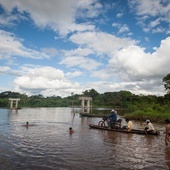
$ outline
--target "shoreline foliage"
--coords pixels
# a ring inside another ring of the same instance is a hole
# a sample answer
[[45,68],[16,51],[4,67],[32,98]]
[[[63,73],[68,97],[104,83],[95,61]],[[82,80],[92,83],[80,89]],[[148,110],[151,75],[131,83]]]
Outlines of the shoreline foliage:
[[98,93],[96,90],[92,89],[91,90],[87,90],[83,92],[84,93],[80,95],[76,94],[72,95],[63,98],[59,96],[44,97],[41,95],[27,96],[26,94],[22,94],[15,92],[7,91],[0,93],[0,107],[3,108],[9,108],[9,98],[20,98],[19,106],[20,108],[27,107],[73,107],[71,106],[77,107],[81,107],[81,102],[79,99],[80,96],[92,97],[93,101],[92,102],[92,106],[95,107],[107,107],[121,109],[119,108],[126,110],[124,117],[127,117],[131,119],[142,120],[142,121],[146,119],[146,118],[150,118],[153,121],[163,122],[166,118],[170,118],[170,95],[166,94],[165,96],[145,95],[137,95],[133,94],[129,91],[110,92],[106,92],[102,94]]
[[110,92],[106,92],[102,94],[98,93],[95,89],[85,90],[81,95],[75,94],[72,93],[71,96],[70,96],[63,98],[59,96],[43,97],[40,93],[39,95],[27,96],[26,94],[22,94],[15,92],[7,91],[0,93],[0,107],[3,108],[9,108],[9,98],[20,98],[19,107],[75,107],[80,107],[80,102],[79,97],[84,96],[88,97],[92,97],[93,103],[92,107],[102,107],[121,108],[125,109],[127,113],[123,116],[132,119],[144,121],[148,118],[152,120],[150,121],[164,122],[165,119],[170,118],[170,73],[169,73],[161,80],[164,84],[165,89],[168,93],[163,96],[147,95],[137,95],[133,94],[129,91]]

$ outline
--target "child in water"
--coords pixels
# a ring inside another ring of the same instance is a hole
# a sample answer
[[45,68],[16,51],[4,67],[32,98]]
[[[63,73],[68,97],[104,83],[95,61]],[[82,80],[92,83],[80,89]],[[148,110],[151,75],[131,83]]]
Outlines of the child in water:
[[69,133],[71,134],[75,132],[72,128],[71,126],[69,129]]

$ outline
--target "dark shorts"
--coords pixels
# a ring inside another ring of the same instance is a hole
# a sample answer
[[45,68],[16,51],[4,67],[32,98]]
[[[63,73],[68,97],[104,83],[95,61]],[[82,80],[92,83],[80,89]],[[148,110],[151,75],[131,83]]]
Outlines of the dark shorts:
[[170,136],[170,132],[168,132],[169,137]]

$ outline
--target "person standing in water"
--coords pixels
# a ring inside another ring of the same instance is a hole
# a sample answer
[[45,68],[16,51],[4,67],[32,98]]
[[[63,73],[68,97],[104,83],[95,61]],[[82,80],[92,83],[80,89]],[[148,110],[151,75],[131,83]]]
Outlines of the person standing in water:
[[168,147],[168,143],[170,142],[170,120],[168,119],[166,119],[165,122],[166,122],[165,131],[165,143]]

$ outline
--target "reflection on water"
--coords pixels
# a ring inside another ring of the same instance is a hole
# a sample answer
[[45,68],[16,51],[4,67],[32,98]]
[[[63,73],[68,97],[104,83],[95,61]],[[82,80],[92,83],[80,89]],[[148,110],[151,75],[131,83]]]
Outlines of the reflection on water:
[[[164,125],[160,124],[154,124],[157,130],[161,131],[161,136],[148,136],[133,134],[129,134],[91,129],[87,126],[91,123],[96,124],[102,118],[94,118],[80,117],[78,113],[71,113],[71,108],[25,108],[17,112],[4,109],[0,109],[0,169],[56,169],[67,170],[102,169],[110,170],[115,169],[135,169],[157,169],[170,169],[170,147],[166,147],[164,143]],[[75,133],[71,135],[69,133],[69,127],[73,127]],[[135,127],[141,128],[140,122],[134,122]],[[32,125],[27,128],[23,126],[27,121]]]

